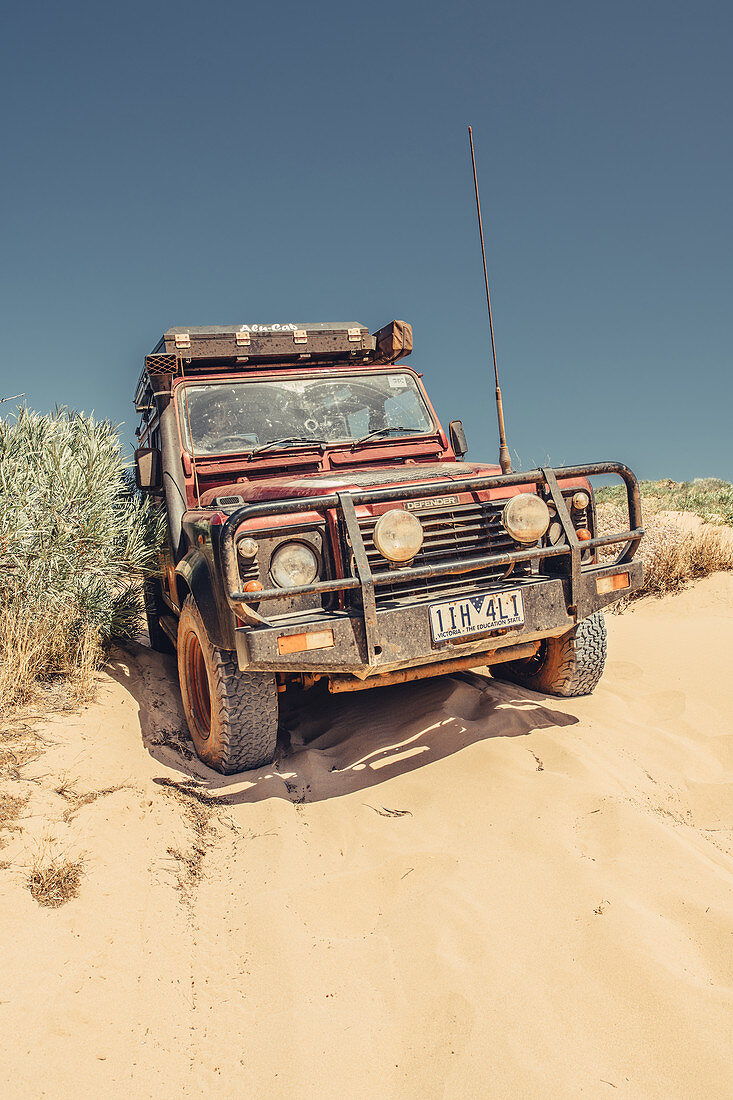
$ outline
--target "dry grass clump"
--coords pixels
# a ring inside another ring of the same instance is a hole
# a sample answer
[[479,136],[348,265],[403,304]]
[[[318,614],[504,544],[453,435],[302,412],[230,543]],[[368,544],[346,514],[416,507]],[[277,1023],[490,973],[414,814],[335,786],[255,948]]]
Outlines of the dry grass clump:
[[[625,501],[622,507],[615,503],[605,503],[596,500],[596,513],[597,535],[604,535],[629,530],[629,519]],[[616,544],[598,547],[597,556],[600,562],[612,561],[620,553],[621,544]],[[645,539],[642,543],[643,547]]]
[[39,856],[33,865],[27,879],[27,885],[32,895],[39,905],[54,908],[59,907],[77,896],[84,871],[84,861],[80,859],[73,860],[65,857],[47,857]]
[[647,534],[640,549],[640,556],[644,564],[644,585],[639,594],[661,596],[678,591],[692,580],[710,575],[715,572],[733,569],[733,541],[724,532],[714,528],[702,528],[696,531],[685,531],[671,523],[652,520],[648,523]]
[[[635,599],[645,595],[660,597],[681,590],[691,581],[721,571],[733,570],[733,533],[726,528],[700,525],[697,529],[687,530],[662,515],[645,515],[644,525],[646,533],[635,556],[644,564],[644,584],[630,597]],[[600,503],[597,509],[599,534],[626,529],[628,520],[626,516],[616,505]],[[612,559],[618,552],[619,548],[601,548],[606,552],[599,554],[600,561]],[[620,606],[629,601],[622,601]]]
[[29,702],[36,693],[38,684],[60,676],[66,683],[70,700],[85,701],[93,696],[95,674],[101,663],[103,652],[101,634],[90,624],[79,625],[61,612],[45,609],[29,616],[27,608],[19,601],[5,599],[0,605],[0,717]]

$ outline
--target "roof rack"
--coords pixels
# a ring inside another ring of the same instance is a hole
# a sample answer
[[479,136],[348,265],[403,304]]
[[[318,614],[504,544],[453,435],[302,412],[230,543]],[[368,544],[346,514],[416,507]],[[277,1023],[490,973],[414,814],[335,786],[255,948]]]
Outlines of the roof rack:
[[151,354],[145,357],[145,367],[136,387],[135,403],[138,412],[151,409],[155,392],[170,390],[173,377],[180,373],[197,374],[220,365],[244,371],[270,365],[320,365],[332,362],[351,362],[355,364],[384,364],[396,361],[412,352],[412,328],[407,322],[394,320],[372,335],[365,326],[355,322],[284,323],[219,326],[173,326],[165,332]]

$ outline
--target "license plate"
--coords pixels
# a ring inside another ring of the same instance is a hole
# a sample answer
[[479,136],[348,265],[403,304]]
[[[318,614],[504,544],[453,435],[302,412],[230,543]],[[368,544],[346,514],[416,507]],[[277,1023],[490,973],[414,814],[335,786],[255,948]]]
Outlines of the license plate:
[[496,593],[470,596],[466,598],[432,605],[429,609],[433,642],[440,642],[454,638],[489,632],[496,629],[524,624],[524,611],[521,589],[512,589]]

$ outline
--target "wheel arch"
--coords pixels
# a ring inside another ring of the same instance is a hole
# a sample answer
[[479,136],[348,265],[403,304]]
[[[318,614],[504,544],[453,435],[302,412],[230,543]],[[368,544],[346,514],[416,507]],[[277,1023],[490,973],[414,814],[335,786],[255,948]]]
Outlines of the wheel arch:
[[199,550],[192,549],[176,564],[176,587],[179,600],[179,607],[183,607],[186,597],[190,595],[197,607],[211,643],[218,648],[231,651],[235,649],[235,638],[231,612],[228,607],[222,610],[212,575],[211,565],[206,556]]

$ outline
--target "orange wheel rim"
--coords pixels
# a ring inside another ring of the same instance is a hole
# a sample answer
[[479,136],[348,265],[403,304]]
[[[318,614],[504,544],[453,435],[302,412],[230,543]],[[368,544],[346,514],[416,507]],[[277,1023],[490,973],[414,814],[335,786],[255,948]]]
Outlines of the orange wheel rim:
[[209,738],[211,727],[211,703],[208,676],[203,651],[199,641],[194,633],[188,635],[185,651],[185,668],[190,707],[198,735],[204,739]]

